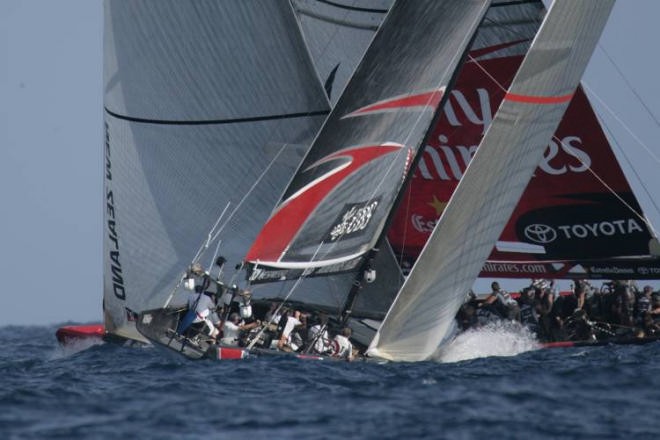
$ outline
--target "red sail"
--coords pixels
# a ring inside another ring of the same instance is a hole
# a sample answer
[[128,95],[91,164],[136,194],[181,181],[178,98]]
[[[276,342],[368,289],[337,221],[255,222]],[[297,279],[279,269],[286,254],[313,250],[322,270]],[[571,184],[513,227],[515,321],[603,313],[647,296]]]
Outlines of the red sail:
[[[579,87],[540,164],[491,255],[482,275],[505,277],[563,276],[577,265],[576,260],[599,260],[612,257],[648,255],[651,236],[645,223],[631,211],[642,212],[583,91]],[[462,70],[409,187],[388,235],[393,247],[408,264],[417,257],[474,153],[522,60],[522,56],[507,56],[466,63]],[[538,274],[520,269],[525,265],[512,262],[551,262],[574,261],[569,265],[537,264]],[[480,55],[489,49],[479,49]]]

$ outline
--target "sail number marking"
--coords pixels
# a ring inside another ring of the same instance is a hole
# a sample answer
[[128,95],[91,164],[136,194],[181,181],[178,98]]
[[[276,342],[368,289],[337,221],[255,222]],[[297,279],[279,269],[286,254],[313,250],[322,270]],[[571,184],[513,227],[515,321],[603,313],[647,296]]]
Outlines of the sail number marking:
[[329,235],[330,241],[335,241],[346,236],[363,231],[368,225],[379,202],[376,200],[362,206],[358,205],[351,206],[341,217],[340,221],[331,228]]

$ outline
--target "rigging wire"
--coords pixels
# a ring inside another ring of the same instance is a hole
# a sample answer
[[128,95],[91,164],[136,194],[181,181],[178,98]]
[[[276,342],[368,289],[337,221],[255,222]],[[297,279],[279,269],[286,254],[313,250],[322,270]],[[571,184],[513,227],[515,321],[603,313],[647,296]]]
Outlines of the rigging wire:
[[[603,186],[607,190],[613,195],[627,208],[635,215],[657,236],[653,227],[643,214],[632,207],[601,177],[587,164],[579,157],[577,159]],[[650,150],[629,128],[621,119],[617,117],[611,109],[590,89],[586,83],[582,82],[584,88],[594,95],[598,100],[634,138],[639,143],[643,146],[656,161],[660,161]],[[470,60],[474,62],[480,70],[484,72],[502,91],[507,92],[506,88],[490,74],[480,62],[470,55],[469,56]],[[563,145],[563,143],[554,133],[552,139]],[[645,192],[650,196],[647,188],[643,185]],[[654,206],[658,209],[657,205],[653,202]],[[630,164],[628,157],[624,155]],[[641,179],[635,171],[638,179]]]
[[[195,255],[191,264],[198,262],[205,250],[216,240],[244,202],[251,194],[261,181],[278,158],[289,144],[285,143],[269,163],[247,192],[243,196],[219,229],[218,226],[227,211],[232,202],[228,202],[220,215],[209,232],[206,239],[202,244]],[[164,306],[167,307],[185,278],[186,274],[185,272],[178,280],[173,289],[168,296]],[[211,263],[212,265],[219,250],[221,240],[219,240],[213,257]],[[236,278],[233,276],[232,281]]]
[[[272,314],[267,324],[262,324],[261,328],[257,334],[253,338],[250,342],[247,347],[248,350],[252,349],[259,339],[264,332],[273,321],[273,320],[279,313],[285,304],[289,299],[302,281],[305,277],[304,271],[301,276],[297,278],[293,285],[285,297],[280,303],[276,309]],[[316,256],[321,248],[323,242],[321,242],[312,256],[310,261],[313,261]],[[258,266],[258,262],[255,266],[255,270]]]
[[602,45],[598,45],[599,49],[603,52],[610,62],[614,67],[619,75],[624,81],[628,87],[635,96],[640,103],[651,117],[657,126],[660,127],[660,122],[651,109],[647,105],[644,101],[641,96],[633,86],[628,79],[623,73],[619,66],[605,49]]
[[256,180],[249,189],[243,196],[219,229],[215,234],[211,240],[211,242],[215,241],[218,237],[220,233],[222,233],[224,229],[234,216],[243,204],[247,198],[251,195],[254,190],[265,176],[273,165],[275,163],[286,147],[290,145],[289,143],[284,143],[278,152],[269,163]]
[[[585,88],[603,107],[628,133],[655,161],[660,164],[660,159],[630,128],[593,90],[585,83]],[[614,141],[620,154],[625,158],[632,172],[636,177],[640,185],[646,194],[650,202],[659,214],[660,212],[660,208],[654,199],[649,189],[633,165],[631,160],[625,149],[621,148],[620,144],[610,127],[601,119],[605,128],[610,136]],[[646,224],[653,229],[649,222],[645,220]]]
[[[204,250],[210,245],[211,241],[211,236],[213,232],[221,220],[230,205],[230,202],[228,202],[218,218],[207,235],[206,239],[201,245],[191,263],[191,265],[198,262]],[[176,292],[179,288],[183,282],[187,275],[188,271],[186,269],[180,277],[168,296],[163,306],[163,308],[167,307],[173,298]]]

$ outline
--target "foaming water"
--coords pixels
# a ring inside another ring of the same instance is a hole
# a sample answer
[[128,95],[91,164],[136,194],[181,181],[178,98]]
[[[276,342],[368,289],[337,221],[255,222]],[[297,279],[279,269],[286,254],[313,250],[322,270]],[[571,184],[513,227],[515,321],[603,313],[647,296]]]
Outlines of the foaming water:
[[534,336],[527,328],[511,323],[501,321],[496,322],[458,334],[454,339],[439,350],[434,357],[435,360],[443,363],[456,362],[484,357],[499,356],[514,356],[522,353],[540,348],[539,344]]

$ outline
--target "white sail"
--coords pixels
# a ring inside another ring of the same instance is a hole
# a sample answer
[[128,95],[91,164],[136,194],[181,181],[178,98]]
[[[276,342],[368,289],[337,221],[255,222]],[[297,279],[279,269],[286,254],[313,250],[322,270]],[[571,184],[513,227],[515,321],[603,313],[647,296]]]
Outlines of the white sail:
[[105,131],[104,202],[104,312],[107,331],[129,337],[140,338],[130,321],[131,313],[162,305],[185,266],[189,264],[221,212],[229,206],[220,224],[227,224],[220,234],[220,254],[227,257],[229,269],[239,262],[287,184],[306,148],[329,111],[329,105],[304,42],[290,2],[268,0],[203,2],[178,0],[157,0],[133,2],[106,0],[105,5],[104,76]]
[[454,318],[536,167],[578,84],[610,13],[615,0],[555,0],[479,148],[421,254],[370,346],[368,355],[400,361],[415,361],[427,359],[436,349],[446,335]]

